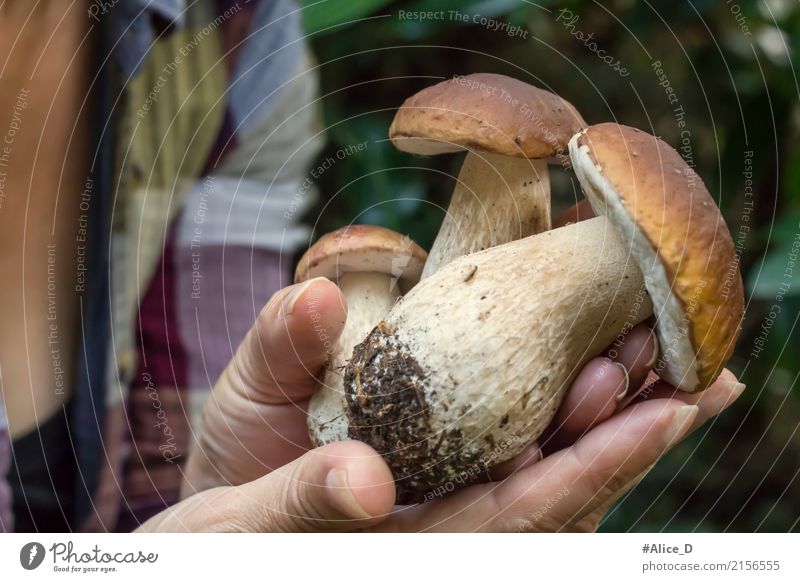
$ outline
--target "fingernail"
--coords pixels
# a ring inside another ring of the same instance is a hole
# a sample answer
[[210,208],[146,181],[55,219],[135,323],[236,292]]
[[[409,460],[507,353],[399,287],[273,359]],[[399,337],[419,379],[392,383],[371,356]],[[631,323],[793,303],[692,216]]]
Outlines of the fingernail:
[[699,411],[699,407],[695,405],[684,405],[677,409],[665,431],[664,435],[665,447],[670,448],[688,432],[692,425]]
[[528,450],[530,455],[526,461],[523,465],[524,466],[538,462],[544,459],[544,455],[542,449],[538,442],[535,442],[528,446]]
[[326,477],[326,486],[330,500],[334,507],[347,516],[354,519],[368,519],[372,517],[359,503],[350,488],[347,473],[344,469],[337,469],[330,470]]
[[629,388],[630,380],[628,371],[624,365],[618,362],[613,362],[613,364],[622,370],[624,377],[624,381],[621,390],[617,393],[616,397],[616,401],[619,402],[623,400],[627,394]]
[[738,398],[742,394],[746,387],[746,385],[740,382],[736,381],[726,381],[721,383],[728,391],[732,393],[735,398]]
[[542,448],[537,445],[536,458],[536,462],[542,461],[544,458],[544,454]]
[[651,338],[654,344],[653,353],[651,357],[648,361],[645,366],[648,370],[654,367],[659,357],[660,346],[656,332],[653,329],[651,332]]
[[282,319],[293,313],[296,304],[306,291],[317,282],[326,279],[325,277],[316,277],[294,287],[286,296],[283,300],[280,312],[280,318]]

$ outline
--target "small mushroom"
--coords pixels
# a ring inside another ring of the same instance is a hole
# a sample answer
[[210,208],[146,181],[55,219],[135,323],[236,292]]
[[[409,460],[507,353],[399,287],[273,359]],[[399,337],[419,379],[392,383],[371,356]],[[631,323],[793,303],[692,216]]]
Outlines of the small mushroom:
[[568,139],[587,124],[571,104],[556,95],[513,78],[495,74],[474,74],[448,80],[422,90],[405,101],[398,111],[389,130],[390,139],[399,150],[421,155],[429,155],[467,150],[448,210],[423,271],[423,279],[458,257],[550,229],[550,188],[548,160],[568,165],[566,150]]
[[347,302],[348,316],[342,333],[332,348],[321,385],[310,401],[307,420],[312,442],[316,447],[348,438],[348,428],[342,381],[343,371],[354,346],[366,337],[369,332],[389,311],[401,293],[408,291],[419,279],[426,256],[426,252],[408,237],[382,227],[365,225],[350,225],[324,235],[302,257],[295,271],[295,283],[322,276],[337,282]]
[[572,138],[570,150],[578,177],[598,217],[459,258],[416,286],[354,351],[344,377],[351,437],[369,443],[384,455],[397,480],[401,499],[412,499],[435,488],[466,483],[481,474],[483,469],[511,458],[539,436],[552,419],[577,371],[590,359],[601,353],[618,335],[654,315],[663,354],[657,373],[680,389],[691,392],[705,389],[717,376],[733,350],[743,313],[743,290],[730,234],[706,187],[675,150],[657,138],[628,127],[606,124],[591,127]]

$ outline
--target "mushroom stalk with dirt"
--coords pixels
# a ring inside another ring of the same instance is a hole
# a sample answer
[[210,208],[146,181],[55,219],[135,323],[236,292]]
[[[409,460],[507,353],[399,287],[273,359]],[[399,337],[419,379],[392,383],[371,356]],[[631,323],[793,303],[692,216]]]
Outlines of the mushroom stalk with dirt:
[[654,315],[662,352],[657,373],[680,389],[691,392],[705,389],[718,375],[734,348],[744,308],[741,276],[727,276],[735,258],[732,240],[718,209],[699,178],[669,145],[643,132],[612,123],[589,127],[571,140],[570,150],[579,180],[598,217],[459,258],[416,286],[354,350],[344,377],[351,437],[367,442],[384,455],[395,476],[401,499],[411,499],[449,482],[463,483],[465,475],[479,475],[477,468],[509,460],[538,438],[552,419],[577,371],[626,330]]
[[474,74],[448,80],[424,89],[405,101],[398,111],[390,128],[390,138],[398,149],[422,156],[467,150],[442,226],[430,252],[421,278],[426,278],[455,258],[550,229],[550,194],[549,161],[568,165],[567,140],[586,124],[572,105],[556,95],[513,78],[494,74]]
[[295,282],[301,282],[314,277],[323,276],[336,281],[347,303],[347,317],[342,333],[332,347],[319,388],[309,401],[308,418],[309,433],[314,446],[320,446],[348,438],[348,426],[342,379],[347,360],[354,346],[365,338],[373,327],[388,313],[402,293],[411,288],[419,279],[426,256],[426,252],[407,237],[385,228],[365,225],[350,225],[323,236],[307,251],[298,264],[295,275]]

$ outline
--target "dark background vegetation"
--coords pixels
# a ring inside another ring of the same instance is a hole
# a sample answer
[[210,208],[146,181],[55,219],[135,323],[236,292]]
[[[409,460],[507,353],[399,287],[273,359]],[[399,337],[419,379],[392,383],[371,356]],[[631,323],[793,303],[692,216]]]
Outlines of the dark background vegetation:
[[[675,146],[682,144],[681,129],[651,64],[659,59],[686,114],[692,162],[723,210],[735,241],[740,242],[741,266],[747,290],[747,317],[732,367],[749,387],[737,405],[672,452],[633,493],[616,506],[602,526],[605,531],[799,531],[800,501],[800,392],[796,386],[800,365],[800,336],[796,330],[800,300],[800,263],[792,268],[792,244],[800,231],[800,166],[798,83],[795,67],[800,31],[800,10],[796,1],[707,0],[572,2],[501,0],[472,1],[304,0],[304,19],[319,66],[329,156],[351,144],[368,141],[365,151],[339,161],[318,180],[323,199],[310,217],[318,235],[351,222],[379,224],[407,233],[427,247],[434,239],[462,156],[414,157],[396,151],[385,138],[396,107],[416,90],[457,74],[492,72],[507,74],[559,93],[578,107],[590,124],[611,120],[648,130]],[[403,20],[398,10],[456,10],[519,25],[527,38],[453,20]],[[621,78],[556,19],[563,8],[580,17],[573,29],[593,34],[598,46],[620,61],[631,73]],[[553,169],[556,209],[564,208],[582,197],[569,172]],[[745,152],[752,152],[753,205],[750,221],[745,222]],[[758,337],[767,337],[762,353],[753,353]],[[778,300],[779,284],[790,286]]]

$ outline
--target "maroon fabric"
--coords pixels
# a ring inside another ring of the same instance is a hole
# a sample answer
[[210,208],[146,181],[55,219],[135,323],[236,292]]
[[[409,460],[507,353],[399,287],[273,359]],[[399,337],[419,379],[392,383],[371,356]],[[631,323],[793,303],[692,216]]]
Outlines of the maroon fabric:
[[130,391],[127,413],[131,451],[125,469],[125,504],[118,527],[121,531],[130,531],[157,512],[178,501],[181,478],[181,467],[188,453],[189,431],[189,417],[183,406],[186,396],[186,355],[179,333],[175,304],[174,227],[168,233],[163,254],[152,281],[141,302],[138,317],[138,369]]
[[[183,345],[186,351],[188,384],[194,390],[210,389],[233,356],[238,346],[273,293],[289,283],[289,259],[274,251],[255,249],[239,245],[209,245],[178,247],[176,257],[178,297],[184,298],[178,302],[178,313]],[[198,286],[194,287],[194,262],[193,255],[200,257],[199,269],[202,277]]]

